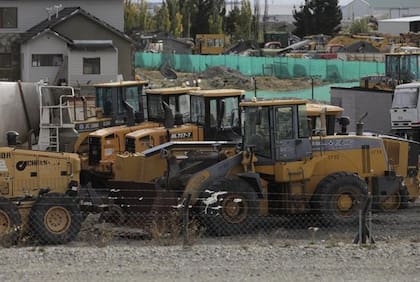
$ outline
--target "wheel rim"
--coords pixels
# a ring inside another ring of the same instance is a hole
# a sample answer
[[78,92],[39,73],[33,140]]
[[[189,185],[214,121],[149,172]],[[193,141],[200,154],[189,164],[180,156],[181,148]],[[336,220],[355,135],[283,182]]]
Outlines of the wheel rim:
[[59,206],[55,206],[53,207],[49,208],[44,217],[44,224],[49,231],[56,234],[60,234],[66,232],[70,226],[71,224],[71,217],[70,213],[65,207]]
[[11,223],[10,218],[7,213],[3,210],[0,210],[0,234],[4,234],[5,233],[10,229]]
[[247,203],[244,198],[240,195],[234,194],[230,194],[225,197],[224,196],[222,209],[224,218],[227,222],[235,224],[240,223],[245,220],[248,214],[248,207]]
[[385,201],[381,202],[381,205],[382,209],[387,210],[396,210],[400,207],[401,199],[399,192],[388,197]]
[[353,200],[351,196],[347,194],[342,194],[337,196],[337,206],[340,212],[347,212],[352,208],[353,204]]

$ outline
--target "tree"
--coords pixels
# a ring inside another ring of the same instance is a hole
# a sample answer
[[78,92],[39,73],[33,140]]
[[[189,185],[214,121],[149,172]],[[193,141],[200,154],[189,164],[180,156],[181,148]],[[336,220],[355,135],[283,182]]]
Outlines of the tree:
[[367,33],[369,30],[369,23],[367,18],[362,19],[356,20],[351,24],[350,29],[350,33],[352,34]]
[[129,32],[136,27],[138,18],[138,13],[137,8],[135,4],[130,1],[132,0],[128,0],[125,2],[124,9],[124,26],[125,32]]
[[166,32],[170,32],[171,26],[171,22],[168,7],[166,3],[164,2],[163,2],[161,7],[156,11],[155,10],[154,20],[156,27],[155,25],[156,30]]
[[338,6],[338,0],[305,0],[305,4],[301,5],[298,9],[294,8],[293,10],[294,24],[296,28],[294,32],[297,35],[301,37],[308,35],[319,34],[323,34],[332,35],[336,33],[340,30],[340,24],[342,17],[342,13]]
[[237,26],[235,23],[239,22],[240,14],[241,16],[241,11],[239,7],[235,5],[226,18],[225,23],[225,31],[228,35],[232,36],[235,32]]
[[[225,5],[225,0],[194,0],[192,2],[194,9],[194,14],[191,13],[191,34],[193,37],[197,34],[202,33],[209,33],[210,29],[209,20],[212,15],[218,15],[224,17],[226,12]],[[220,21],[213,19],[213,23],[216,24]]]

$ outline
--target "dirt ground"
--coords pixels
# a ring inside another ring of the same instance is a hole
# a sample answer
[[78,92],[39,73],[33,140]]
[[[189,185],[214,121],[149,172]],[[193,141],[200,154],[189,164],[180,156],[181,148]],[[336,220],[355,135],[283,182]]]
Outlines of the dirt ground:
[[[193,74],[189,73],[177,73],[177,80],[166,79],[159,70],[136,69],[136,74],[142,79],[149,80],[152,87],[164,87],[181,86],[188,84],[193,85],[195,80],[201,79],[199,84],[202,89],[212,89],[229,88],[242,89],[248,91],[254,90],[255,84],[252,78],[244,75],[236,71],[222,67],[213,67],[202,73]],[[310,88],[312,83],[308,78],[286,79],[280,79],[274,76],[260,76],[255,77],[257,89],[261,90],[282,91],[305,89]],[[314,80],[314,86],[322,85],[322,82],[318,80]]]

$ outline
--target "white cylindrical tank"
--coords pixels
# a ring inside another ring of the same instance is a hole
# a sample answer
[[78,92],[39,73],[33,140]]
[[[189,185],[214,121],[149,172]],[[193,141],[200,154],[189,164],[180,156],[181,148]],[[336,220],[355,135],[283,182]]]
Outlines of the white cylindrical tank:
[[[20,142],[26,142],[27,134],[31,128],[38,132],[39,130],[39,95],[37,91],[38,83],[31,83],[23,82],[19,84],[18,82],[0,82],[0,146],[6,146],[7,144],[6,132],[11,131],[17,131],[20,135]],[[25,111],[25,104],[26,106],[26,114]]]

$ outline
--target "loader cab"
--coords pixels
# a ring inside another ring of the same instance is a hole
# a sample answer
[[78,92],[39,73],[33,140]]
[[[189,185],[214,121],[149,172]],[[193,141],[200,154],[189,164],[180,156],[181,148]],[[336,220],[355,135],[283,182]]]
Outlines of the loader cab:
[[219,89],[215,90],[204,90],[191,92],[191,122],[203,127],[204,133],[204,140],[209,141],[215,140],[232,141],[240,141],[241,131],[241,117],[239,108],[239,104],[244,97],[244,91],[236,89]]
[[408,52],[395,53],[385,54],[385,75],[393,80],[397,81],[397,84],[411,82],[420,79],[420,53],[416,52]]
[[[189,93],[190,99],[188,104],[190,107],[189,111],[182,115],[188,116],[189,123],[177,124],[174,126],[139,130],[126,135],[125,145],[126,151],[131,153],[140,152],[155,146],[170,141],[240,141],[240,134],[241,122],[239,110],[239,103],[244,94],[244,90],[228,89],[220,89],[216,90],[194,90]],[[174,107],[169,104],[172,109]]]
[[[198,87],[172,87],[170,88],[162,88],[150,89],[146,90],[147,100],[148,116],[148,120],[163,123],[169,119],[168,114],[172,115],[172,119],[173,117],[179,123],[184,123],[189,122],[190,104],[190,98],[189,93],[192,91],[197,91],[201,89]],[[163,105],[163,103],[169,106],[170,113],[165,112]]]
[[240,103],[244,113],[244,127],[243,143],[246,148],[252,146],[260,162],[267,162],[271,163],[280,161],[287,162],[302,160],[312,155],[312,150],[309,136],[310,134],[308,124],[306,104],[306,100],[282,100],[270,101],[249,101]]
[[337,118],[341,116],[344,110],[343,108],[337,106],[324,104],[312,103],[308,103],[306,106],[307,110],[307,114],[309,126],[310,131],[312,136],[317,136],[325,134],[326,135],[334,135],[336,131],[335,129],[336,123]]
[[146,81],[123,81],[119,82],[114,82],[98,84],[95,85],[96,105],[103,109],[103,116],[111,118],[111,124],[112,126],[130,123],[139,123],[145,121],[143,90],[149,83]]

